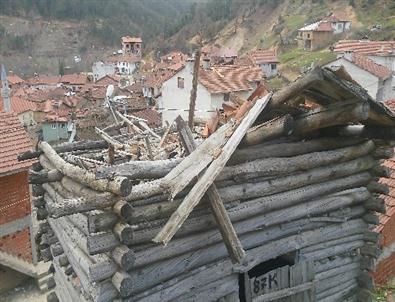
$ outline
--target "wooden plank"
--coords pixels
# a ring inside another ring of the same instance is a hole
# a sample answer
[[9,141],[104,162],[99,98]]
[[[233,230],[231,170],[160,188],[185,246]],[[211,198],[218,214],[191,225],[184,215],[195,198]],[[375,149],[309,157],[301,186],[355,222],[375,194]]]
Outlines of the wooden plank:
[[252,124],[268,103],[271,97],[269,95],[257,101],[255,105],[251,109],[222,149],[221,153],[212,163],[207,169],[172,216],[164,227],[154,239],[153,241],[159,243],[167,244],[181,226],[206,192],[209,187],[214,181],[221,171],[237,147],[243,137]]
[[[243,258],[245,257],[245,252],[238,238],[222,200],[217,189],[214,184],[208,188],[207,193],[209,199],[210,205],[214,215],[216,222],[231,258],[233,262],[241,263]],[[193,136],[191,131],[186,124],[182,119],[180,115],[176,119],[177,127],[184,146],[188,153],[193,152],[196,148],[196,144],[194,141]],[[192,124],[193,122],[193,116],[192,118]]]
[[267,302],[274,301],[281,298],[294,295],[297,295],[302,292],[310,289],[313,288],[314,284],[313,282],[308,282],[285,289],[270,293],[266,294],[262,296],[259,296],[252,300],[254,302]]

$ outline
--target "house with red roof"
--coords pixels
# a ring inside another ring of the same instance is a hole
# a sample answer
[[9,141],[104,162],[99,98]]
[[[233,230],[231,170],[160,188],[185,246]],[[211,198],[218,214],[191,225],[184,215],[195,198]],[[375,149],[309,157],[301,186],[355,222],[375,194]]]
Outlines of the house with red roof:
[[32,234],[31,201],[28,180],[28,170],[34,162],[31,160],[19,162],[16,155],[32,149],[32,144],[26,132],[15,113],[2,111],[0,114],[0,264],[34,277],[36,276],[36,270],[34,266],[36,262],[36,255],[32,246],[34,242]]
[[338,56],[342,56],[346,54],[353,53],[361,54],[367,57],[372,60],[378,64],[385,66],[389,69],[395,72],[395,40],[383,41],[373,41],[365,39],[363,40],[340,40],[334,45],[333,50]]
[[141,57],[142,41],[141,37],[134,37],[126,36],[121,38],[122,48],[123,55],[124,54],[131,53],[139,56],[140,57]]
[[[222,109],[222,104],[230,100],[230,94],[234,94],[243,99],[247,99],[250,94],[263,79],[264,75],[260,67],[229,65],[222,65],[220,66],[210,66],[200,69],[198,77],[197,93],[195,117],[201,120],[206,120],[218,109]],[[188,60],[185,66],[162,83],[161,95],[158,99],[158,111],[162,113],[162,123],[168,122],[171,124],[176,117],[180,115],[187,120],[190,100],[190,94],[192,87],[194,60]]]
[[297,37],[298,47],[307,50],[316,50],[321,48],[327,45],[332,38],[334,33],[334,29],[332,27],[331,23],[326,21],[319,21],[314,23],[307,25],[299,29]]
[[351,19],[347,14],[346,12],[341,11],[337,11],[331,13],[326,17],[322,19],[322,21],[329,22],[331,25],[334,34],[340,34],[350,29],[351,27]]
[[249,53],[248,57],[249,57],[252,64],[253,65],[257,65],[260,67],[266,78],[270,78],[276,76],[278,72],[277,67],[279,61],[277,57],[276,51],[272,49],[265,50],[263,49],[259,49]]
[[394,88],[395,84],[393,72],[385,66],[375,62],[363,54],[348,52],[341,57],[327,64],[326,66],[331,68],[343,66],[353,79],[364,88],[365,88],[371,97],[378,101],[383,101],[389,99],[395,98],[395,92]]

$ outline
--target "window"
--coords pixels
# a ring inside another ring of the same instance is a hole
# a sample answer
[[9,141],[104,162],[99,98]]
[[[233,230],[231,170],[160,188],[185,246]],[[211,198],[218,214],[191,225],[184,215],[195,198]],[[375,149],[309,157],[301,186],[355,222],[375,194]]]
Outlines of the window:
[[276,70],[276,64],[271,64],[271,69],[272,71]]
[[65,128],[65,124],[61,124],[61,128],[65,129],[63,128]]
[[184,87],[184,78],[180,77],[178,77],[177,80],[177,84],[178,88],[183,89]]
[[307,38],[310,38],[310,34],[307,34]]
[[58,126],[54,123],[50,125],[52,126],[51,127],[52,129],[56,129],[57,127]]
[[341,25],[343,24],[339,23],[337,25],[337,29],[340,30],[341,30],[343,26]]
[[228,102],[230,99],[230,93],[225,93],[224,96],[224,102]]

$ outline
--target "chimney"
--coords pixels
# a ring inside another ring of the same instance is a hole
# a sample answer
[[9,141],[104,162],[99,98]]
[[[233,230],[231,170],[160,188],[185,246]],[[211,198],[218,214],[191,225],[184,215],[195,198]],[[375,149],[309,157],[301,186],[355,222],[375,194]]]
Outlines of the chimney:
[[208,58],[204,58],[203,61],[203,67],[206,71],[207,70],[210,68],[210,59]]
[[1,94],[2,95],[4,111],[6,112],[10,112],[11,111],[10,98],[10,90],[8,84],[7,77],[4,65],[2,65],[1,76],[2,85]]
[[344,55],[343,56],[345,59],[352,62],[353,58],[353,52],[351,51],[345,51]]
[[194,68],[194,64],[195,60],[194,58],[188,58],[186,61],[186,70],[190,72],[191,73],[193,73]]

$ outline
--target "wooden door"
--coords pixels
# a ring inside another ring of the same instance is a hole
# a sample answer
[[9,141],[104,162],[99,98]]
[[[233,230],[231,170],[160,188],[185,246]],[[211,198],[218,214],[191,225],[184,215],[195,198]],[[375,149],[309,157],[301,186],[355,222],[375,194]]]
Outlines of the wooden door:
[[289,266],[283,266],[256,277],[249,278],[247,273],[245,273],[246,302],[267,302],[271,301],[278,302],[315,302],[314,283],[314,266],[313,262],[304,262]]

